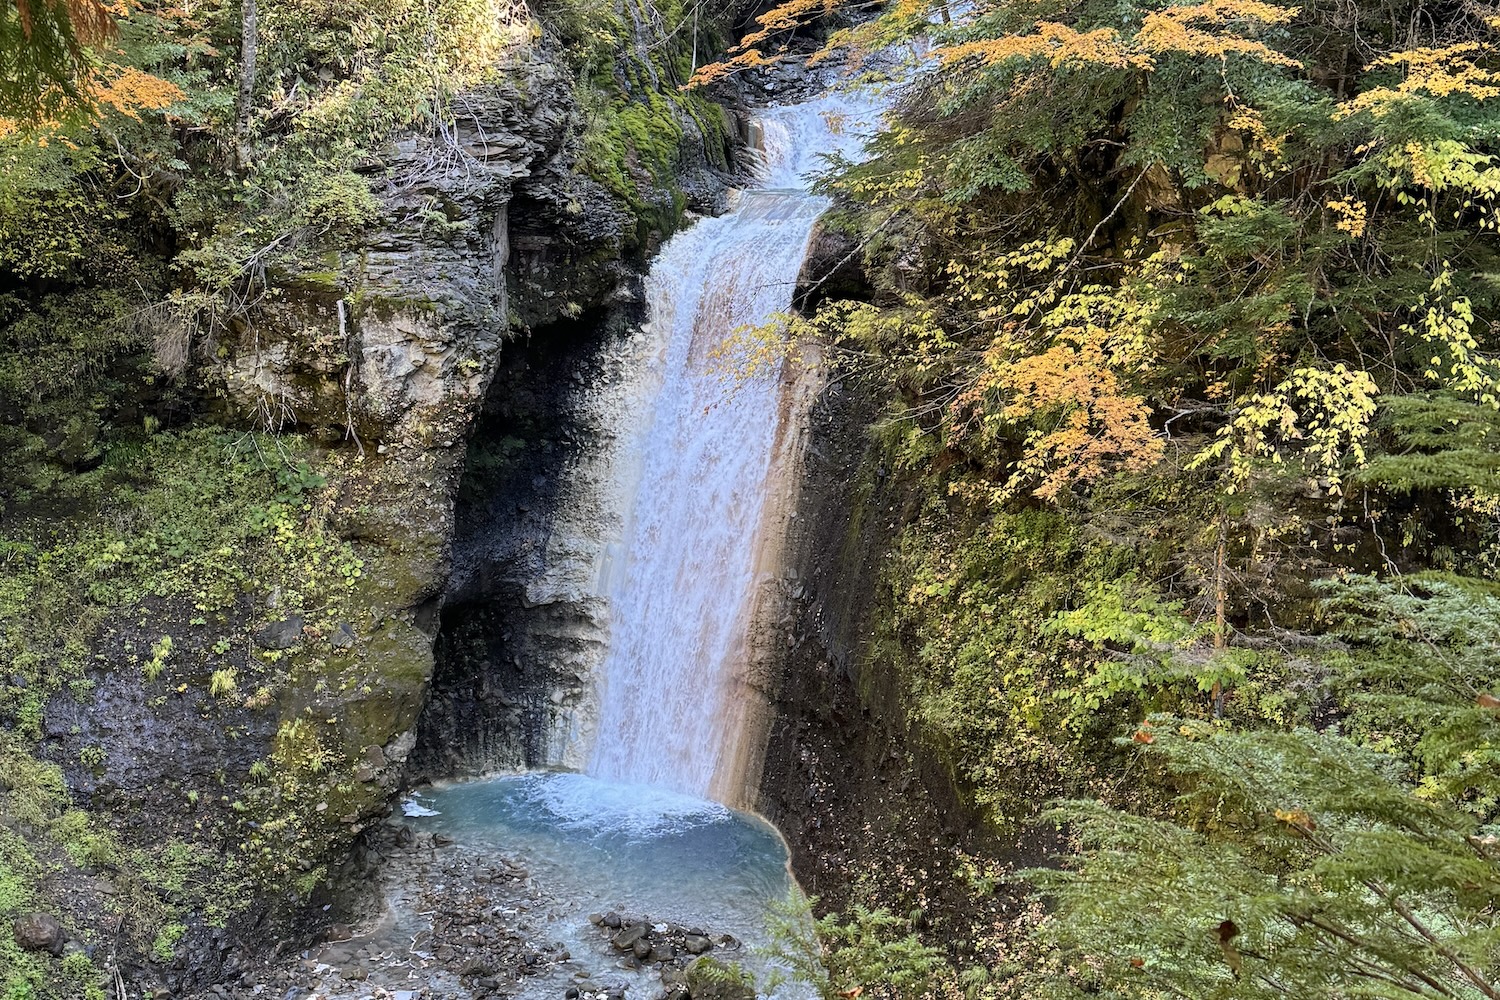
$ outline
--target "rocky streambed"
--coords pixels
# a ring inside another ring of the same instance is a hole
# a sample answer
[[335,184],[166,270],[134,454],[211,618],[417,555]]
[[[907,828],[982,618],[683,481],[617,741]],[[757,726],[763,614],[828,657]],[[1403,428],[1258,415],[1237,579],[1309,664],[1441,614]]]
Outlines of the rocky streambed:
[[635,786],[613,785],[575,774],[535,774],[460,783],[425,791],[367,837],[364,862],[370,879],[379,887],[369,911],[329,927],[321,944],[250,967],[232,984],[215,986],[197,996],[281,1000],[480,1000],[492,997],[562,1000],[735,1000],[756,995],[736,968],[765,981],[772,968],[760,949],[769,943],[768,916],[794,890],[781,840],[764,823],[712,803]]

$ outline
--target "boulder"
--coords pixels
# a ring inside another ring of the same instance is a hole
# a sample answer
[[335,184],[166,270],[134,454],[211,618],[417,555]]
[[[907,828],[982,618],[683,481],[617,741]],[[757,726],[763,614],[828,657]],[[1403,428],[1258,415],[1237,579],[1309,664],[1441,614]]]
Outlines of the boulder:
[[624,927],[611,938],[612,945],[618,950],[623,951],[632,950],[636,944],[645,938],[647,930],[646,926],[642,924],[635,924]]
[[15,921],[13,931],[16,942],[22,948],[29,951],[44,951],[56,956],[61,955],[68,940],[68,935],[58,920],[52,915],[41,912],[32,912],[22,916]]
[[280,621],[271,623],[254,634],[254,639],[257,645],[264,649],[273,650],[283,650],[291,648],[300,640],[304,625],[304,619],[299,615],[294,615]]

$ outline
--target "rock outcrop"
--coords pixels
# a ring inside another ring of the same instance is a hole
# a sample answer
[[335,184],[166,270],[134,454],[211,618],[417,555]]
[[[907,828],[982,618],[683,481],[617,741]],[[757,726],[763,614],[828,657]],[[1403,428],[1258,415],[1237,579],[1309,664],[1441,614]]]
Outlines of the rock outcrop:
[[[87,808],[121,818],[129,836],[160,843],[176,837],[234,861],[236,876],[255,881],[252,905],[230,907],[230,929],[211,927],[201,913],[183,913],[182,926],[152,959],[150,938],[126,946],[118,965],[129,985],[175,993],[228,976],[285,932],[290,919],[324,920],[320,887],[404,779],[428,692],[455,531],[455,498],[469,455],[469,440],[502,365],[530,335],[557,346],[630,318],[636,280],[649,250],[688,207],[714,211],[728,180],[712,168],[734,152],[683,114],[674,183],[654,175],[631,199],[592,178],[584,154],[585,122],[574,71],[546,40],[514,56],[483,88],[454,97],[451,120],[433,133],[395,139],[362,169],[381,206],[380,220],[330,259],[325,273],[267,276],[276,291],[240,325],[220,333],[191,369],[227,423],[306,435],[327,477],[317,501],[331,531],[358,559],[345,567],[353,594],[337,615],[296,593],[244,591],[228,613],[209,624],[188,602],[156,601],[136,620],[113,622],[96,654],[109,663],[134,664],[159,641],[171,640],[173,670],[198,670],[202,684],[143,685],[140,669],[112,670],[51,698],[41,718],[42,754],[63,768],[71,795]],[[257,690],[234,691],[235,676],[270,665],[277,679]],[[65,920],[85,924],[101,915],[81,894]],[[521,538],[548,527],[514,510]],[[525,730],[500,711],[497,729],[523,740]]]

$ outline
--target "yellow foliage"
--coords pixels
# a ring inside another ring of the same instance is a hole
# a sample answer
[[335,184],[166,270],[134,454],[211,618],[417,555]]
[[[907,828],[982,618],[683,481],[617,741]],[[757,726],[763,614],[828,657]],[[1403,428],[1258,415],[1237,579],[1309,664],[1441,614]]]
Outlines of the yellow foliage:
[[1407,76],[1394,87],[1376,87],[1342,104],[1334,117],[1343,118],[1368,110],[1377,117],[1385,115],[1398,103],[1419,95],[1440,98],[1458,95],[1482,101],[1500,94],[1500,75],[1479,66],[1476,60],[1494,53],[1494,44],[1486,42],[1466,42],[1442,48],[1421,48],[1389,54],[1371,63],[1366,69],[1405,66]]
[[1237,400],[1233,418],[1220,432],[1215,441],[1192,459],[1187,468],[1201,468],[1216,460],[1224,460],[1228,467],[1228,492],[1234,492],[1250,480],[1255,460],[1262,459],[1279,466],[1289,459],[1299,462],[1307,474],[1334,494],[1339,493],[1346,465],[1362,466],[1366,460],[1364,444],[1368,438],[1379,389],[1370,373],[1338,364],[1329,369],[1299,368],[1268,392],[1251,393]]
[[1035,33],[972,41],[938,49],[934,55],[946,65],[974,58],[988,65],[1013,60],[1046,59],[1054,69],[1070,65],[1091,65],[1114,68],[1154,69],[1156,56],[1173,53],[1224,59],[1231,54],[1245,55],[1273,65],[1300,67],[1299,62],[1256,41],[1228,33],[1242,22],[1277,24],[1290,20],[1298,11],[1254,0],[1212,0],[1208,3],[1168,8],[1148,14],[1132,39],[1108,27],[1081,32],[1061,23],[1037,22]]
[[1172,52],[1225,59],[1231,54],[1245,55],[1275,65],[1296,68],[1301,66],[1299,62],[1258,42],[1226,33],[1241,23],[1248,22],[1270,25],[1286,23],[1296,16],[1298,9],[1282,7],[1256,0],[1212,0],[1198,5],[1168,8],[1146,15],[1135,42],[1146,52],[1161,54]]
[[1272,133],[1258,110],[1244,105],[1235,105],[1227,123],[1229,127],[1248,136],[1250,141],[1249,158],[1264,167],[1273,167],[1281,160],[1289,133]]
[[[1500,215],[1495,208],[1500,195],[1500,167],[1493,156],[1479,153],[1457,140],[1442,139],[1425,142],[1411,142],[1385,150],[1378,161],[1383,170],[1381,183],[1393,192],[1396,204],[1416,207],[1418,220],[1435,230],[1438,226],[1436,196],[1447,193],[1462,196],[1463,201],[1455,210],[1455,219],[1465,213],[1472,215],[1480,231],[1500,231]],[[1409,190],[1414,186],[1423,190],[1416,192]]]
[[1368,206],[1364,201],[1357,198],[1329,200],[1326,207],[1335,214],[1336,228],[1357,239],[1363,235],[1366,229],[1368,217]]
[[1012,60],[1046,59],[1053,68],[1080,64],[1099,65],[1114,68],[1150,68],[1149,56],[1131,50],[1114,29],[1103,28],[1081,33],[1065,25],[1049,22],[1038,22],[1035,34],[1006,36],[998,38],[978,40],[940,48],[933,54],[946,65],[974,59],[989,65]]
[[1430,358],[1424,376],[1493,409],[1500,410],[1500,362],[1482,352],[1471,330],[1476,318],[1471,301],[1466,297],[1453,295],[1453,273],[1445,267],[1418,304],[1421,314],[1418,324],[1403,326],[1403,333],[1416,333],[1436,352]]

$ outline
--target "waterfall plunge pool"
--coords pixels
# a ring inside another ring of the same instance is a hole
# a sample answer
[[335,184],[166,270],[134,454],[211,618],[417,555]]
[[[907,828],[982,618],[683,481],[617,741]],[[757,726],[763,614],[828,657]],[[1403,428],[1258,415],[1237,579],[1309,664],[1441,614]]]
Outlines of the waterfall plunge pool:
[[[716,803],[651,786],[620,784],[570,772],[534,772],[427,786],[409,796],[406,822],[417,832],[450,841],[455,849],[502,858],[525,872],[540,904],[521,914],[537,939],[558,944],[572,957],[522,982],[516,996],[561,998],[568,986],[618,984],[627,987],[626,997],[647,1000],[661,992],[659,973],[649,964],[639,971],[620,968],[621,954],[609,946],[608,931],[590,923],[589,915],[613,912],[703,930],[717,945],[709,954],[753,972],[762,991],[776,970],[762,951],[770,944],[770,916],[800,895],[789,869],[787,847],[777,831],[763,820]],[[400,905],[392,899],[398,920],[388,931],[398,937],[419,929],[422,920],[400,919]],[[804,986],[787,983],[770,995],[791,999],[811,995]],[[734,937],[739,947],[718,945],[722,934]]]

